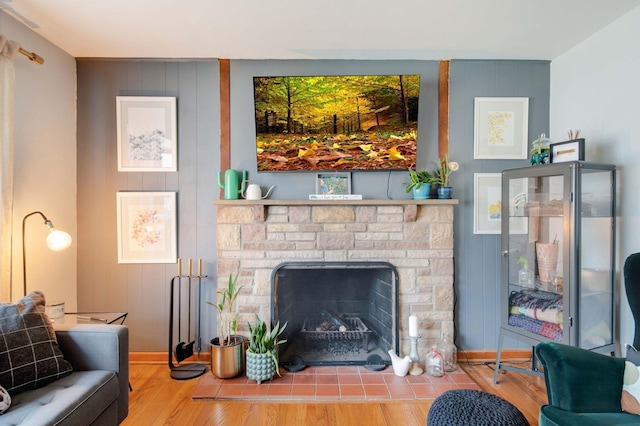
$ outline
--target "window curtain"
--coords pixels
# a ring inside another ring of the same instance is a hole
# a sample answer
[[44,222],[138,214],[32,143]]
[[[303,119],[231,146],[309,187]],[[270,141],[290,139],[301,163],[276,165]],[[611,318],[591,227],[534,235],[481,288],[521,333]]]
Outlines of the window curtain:
[[14,99],[14,71],[13,60],[19,51],[20,45],[13,41],[7,39],[4,35],[0,34],[0,167],[0,206],[1,210],[0,231],[0,302],[10,301],[11,297],[12,257],[12,218],[13,196],[13,149],[14,115],[13,109]]

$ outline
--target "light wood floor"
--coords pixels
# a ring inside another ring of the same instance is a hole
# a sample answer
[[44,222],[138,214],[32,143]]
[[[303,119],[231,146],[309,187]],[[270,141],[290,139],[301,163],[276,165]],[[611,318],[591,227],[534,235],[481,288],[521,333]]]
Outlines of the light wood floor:
[[[130,393],[129,415],[123,425],[263,425],[356,425],[363,426],[386,425],[424,425],[432,401],[354,402],[256,402],[220,401],[192,401],[191,397],[199,379],[180,381],[171,379],[167,365],[151,364],[132,364],[130,370],[130,381],[134,391]],[[499,384],[493,384],[493,369],[481,362],[470,363],[461,361],[459,365],[486,391],[497,395],[511,402],[524,414],[532,426],[537,426],[539,407],[547,402],[544,378],[515,372],[500,374]]]

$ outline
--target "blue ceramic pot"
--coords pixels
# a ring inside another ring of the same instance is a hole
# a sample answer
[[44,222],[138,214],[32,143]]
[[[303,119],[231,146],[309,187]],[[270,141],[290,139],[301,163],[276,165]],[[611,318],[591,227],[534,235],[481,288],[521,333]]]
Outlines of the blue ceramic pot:
[[451,199],[452,197],[452,187],[448,186],[443,187],[443,186],[437,188],[437,190],[439,199]]
[[429,199],[430,190],[431,188],[431,184],[425,183],[423,183],[419,189],[413,189],[413,199]]

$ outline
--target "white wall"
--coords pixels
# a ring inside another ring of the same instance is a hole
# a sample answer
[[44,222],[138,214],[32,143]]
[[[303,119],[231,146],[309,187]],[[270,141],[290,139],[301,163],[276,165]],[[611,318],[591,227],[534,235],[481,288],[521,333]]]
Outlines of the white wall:
[[[67,231],[75,239],[77,218],[76,209],[76,64],[75,59],[0,10],[0,31],[10,39],[19,42],[26,50],[35,52],[45,59],[44,65],[33,64],[24,55],[18,55],[15,60],[15,133],[13,259],[12,300],[18,300],[22,295],[22,220],[25,215],[36,210],[42,211],[53,223],[56,228]],[[29,291],[37,289],[44,291],[48,303],[64,300],[68,313],[77,309],[77,290],[76,245],[62,252],[50,252],[43,243],[48,231],[39,216],[32,216],[27,221],[27,278]]]
[[580,128],[581,136],[585,138],[587,161],[612,163],[618,166],[618,218],[617,264],[618,288],[620,292],[620,320],[619,337],[622,346],[633,341],[634,323],[624,292],[624,280],[622,274],[622,265],[629,254],[640,251],[640,194],[636,188],[640,178],[640,84],[638,80],[640,73],[640,46],[637,42],[640,37],[640,7],[638,7],[561,56],[551,63],[550,136],[553,141],[567,140],[567,130]]

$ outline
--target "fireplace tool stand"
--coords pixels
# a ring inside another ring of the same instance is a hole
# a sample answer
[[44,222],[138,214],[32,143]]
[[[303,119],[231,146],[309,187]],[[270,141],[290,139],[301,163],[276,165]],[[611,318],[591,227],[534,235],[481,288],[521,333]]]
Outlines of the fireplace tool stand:
[[[198,377],[206,372],[206,365],[198,363],[190,363],[179,365],[174,365],[174,349],[175,351],[175,359],[179,363],[193,355],[193,348],[196,343],[196,339],[186,342],[182,341],[182,285],[185,282],[188,286],[188,292],[187,327],[188,331],[186,336],[187,340],[191,339],[191,328],[194,316],[192,314],[192,289],[193,279],[197,284],[197,289],[196,306],[200,307],[201,299],[201,293],[202,279],[208,277],[199,273],[193,277],[190,270],[188,276],[181,275],[179,266],[179,274],[171,279],[170,293],[169,338],[168,359],[168,363],[171,370],[170,376],[174,379],[179,380],[186,380]],[[177,283],[178,301],[177,303],[178,307],[177,315],[178,323],[178,337],[179,343],[174,347],[173,337],[174,335],[175,293]],[[201,349],[200,322],[200,313],[198,308],[196,317],[197,319],[197,350],[199,355]]]

